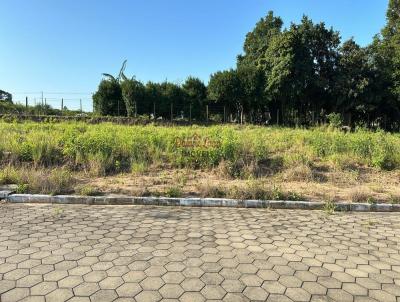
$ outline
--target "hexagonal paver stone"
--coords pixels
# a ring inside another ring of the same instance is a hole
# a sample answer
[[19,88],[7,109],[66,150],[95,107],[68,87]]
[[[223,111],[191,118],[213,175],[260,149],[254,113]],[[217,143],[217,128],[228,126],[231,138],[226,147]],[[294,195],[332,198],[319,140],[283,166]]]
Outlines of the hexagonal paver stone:
[[187,278],[200,278],[204,273],[204,272],[201,268],[197,267],[188,267],[181,273]]
[[158,291],[143,291],[134,297],[137,302],[157,302],[161,300],[162,298]]
[[202,275],[201,280],[207,285],[220,285],[224,279],[222,276],[217,273],[206,273]]
[[73,289],[75,295],[80,296],[89,296],[101,289],[100,288],[97,283],[92,283],[87,282],[83,283]]
[[258,268],[251,264],[239,264],[237,268],[238,270],[239,271],[244,274],[253,274],[257,273],[258,269]]
[[136,283],[125,283],[116,289],[117,294],[121,297],[133,297],[142,291],[142,288]]
[[396,301],[396,297],[393,295],[392,295],[385,291],[379,290],[370,290],[369,292],[369,296],[372,298],[376,299],[377,301],[394,302]]
[[146,274],[144,272],[140,271],[130,271],[122,276],[123,280],[126,282],[139,282],[145,279],[146,278]]
[[239,280],[224,280],[221,285],[228,293],[239,293],[243,292],[243,291],[246,286]]
[[277,281],[265,281],[262,286],[268,293],[275,294],[283,294],[285,291],[286,289],[287,288]]
[[44,281],[58,281],[68,276],[68,272],[63,270],[59,271],[58,270],[47,273],[43,277]]
[[308,292],[313,295],[326,295],[327,291],[327,288],[318,283],[314,282],[304,282],[302,286],[302,288],[306,290]]
[[225,296],[226,292],[221,286],[213,285],[206,285],[201,291],[202,295],[207,299],[212,299],[219,300],[223,298]]
[[16,281],[8,280],[0,280],[0,294],[1,294],[8,291],[13,288],[14,288],[16,283],[14,282]]
[[78,267],[71,269],[68,271],[70,276],[71,275],[82,276],[90,272],[91,272],[91,270],[90,266],[78,266]]
[[274,271],[272,270],[259,270],[257,273],[257,274],[261,279],[266,280],[274,281],[278,280],[280,276]]
[[28,275],[29,275],[29,269],[16,269],[14,270],[13,270],[4,274],[3,277],[4,279],[9,280],[17,280],[22,278]]
[[14,288],[4,293],[0,296],[0,301],[5,302],[11,302],[18,301],[28,296],[29,296],[29,288]]
[[[20,302],[45,302],[45,297],[43,296],[29,296],[27,297],[26,297],[19,301]],[[70,299],[69,301],[71,301]]]
[[90,298],[88,297],[73,297],[69,300],[67,301],[69,302],[90,302]]
[[302,281],[296,277],[292,276],[281,276],[278,281],[280,283],[284,286],[288,288],[293,287],[300,287],[302,283]]
[[294,301],[308,301],[311,299],[311,295],[308,292],[301,288],[288,288],[285,293],[285,295]]
[[101,289],[115,289],[119,287],[124,282],[122,278],[120,277],[108,277],[99,282],[99,285]]
[[147,277],[142,281],[140,282],[140,286],[145,290],[149,291],[153,290],[157,290],[161,288],[165,283],[160,277]]
[[246,287],[246,288],[243,293],[244,295],[252,301],[264,301],[267,299],[268,295],[268,294],[263,288],[259,287]]
[[111,302],[115,300],[118,297],[115,291],[113,290],[107,290],[101,289],[90,296],[91,301],[102,302]]
[[106,272],[102,271],[93,271],[83,276],[83,278],[85,282],[99,282],[107,277],[107,276]]
[[66,301],[72,297],[73,297],[73,293],[71,289],[57,289],[52,292],[46,295],[46,302],[61,302]]
[[152,277],[159,277],[163,275],[167,272],[165,268],[162,266],[152,266],[150,267],[144,271],[147,276]]
[[183,274],[179,272],[168,272],[162,276],[162,279],[167,283],[171,283],[178,284],[182,282],[185,278]]
[[182,263],[178,262],[171,262],[166,265],[165,266],[166,270],[170,272],[179,272],[183,271],[186,267]]
[[176,284],[165,284],[159,291],[163,298],[173,299],[177,299],[178,298],[182,295],[184,291],[180,285]]
[[45,295],[53,291],[57,288],[57,283],[55,282],[41,282],[31,288],[31,295]]
[[107,270],[107,275],[111,277],[120,277],[129,272],[129,268],[126,266],[115,266]]
[[179,301],[184,302],[201,302],[205,301],[205,298],[200,293],[196,292],[186,292],[180,297]]
[[256,275],[250,274],[245,274],[239,279],[247,286],[253,286],[251,287],[261,286],[263,282],[263,279],[262,279]]
[[327,297],[334,299],[335,301],[348,302],[353,302],[353,295],[352,295],[345,291],[341,289],[328,289]]
[[187,278],[180,284],[185,291],[200,291],[205,285],[202,281],[196,278]]
[[59,281],[58,282],[58,286],[60,287],[71,288],[75,287],[80,284],[83,283],[83,278],[80,276],[69,276]]

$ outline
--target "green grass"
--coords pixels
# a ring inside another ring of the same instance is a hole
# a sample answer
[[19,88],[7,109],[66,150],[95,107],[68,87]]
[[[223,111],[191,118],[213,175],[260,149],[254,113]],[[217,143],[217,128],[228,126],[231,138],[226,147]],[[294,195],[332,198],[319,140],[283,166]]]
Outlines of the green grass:
[[[119,172],[138,171],[154,165],[182,168],[199,169],[213,168],[224,162],[227,172],[234,177],[250,177],[265,173],[272,173],[286,167],[312,164],[316,162],[340,169],[356,166],[367,166],[387,170],[400,169],[400,135],[381,132],[359,130],[354,133],[345,133],[325,128],[316,128],[311,130],[250,126],[213,126],[209,127],[193,126],[182,127],[146,126],[125,126],[105,123],[94,125],[74,122],[54,123],[12,123],[0,122],[0,159],[4,166],[31,165],[35,167],[47,167],[62,166],[74,170],[88,171],[96,175],[106,175]],[[15,177],[9,173],[0,177],[0,181]]]

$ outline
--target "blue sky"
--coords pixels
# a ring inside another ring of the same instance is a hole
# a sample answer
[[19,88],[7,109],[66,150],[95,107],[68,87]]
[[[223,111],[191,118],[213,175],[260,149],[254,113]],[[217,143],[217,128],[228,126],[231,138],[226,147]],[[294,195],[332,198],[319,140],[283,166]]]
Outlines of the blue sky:
[[40,91],[44,91],[49,104],[59,107],[59,98],[64,97],[67,106],[77,108],[81,97],[86,110],[91,107],[90,94],[95,91],[103,72],[117,74],[124,59],[128,60],[126,75],[134,75],[141,80],[182,82],[189,75],[196,76],[207,82],[210,74],[218,70],[234,67],[237,54],[241,52],[245,34],[253,28],[256,22],[270,10],[282,17],[286,25],[300,20],[303,14],[310,16],[315,22],[323,21],[341,32],[343,40],[354,36],[358,43],[366,46],[385,24],[385,16],[388,0],[236,0],[77,0],[0,0],[0,23],[0,88],[13,93],[15,100],[24,99],[27,94],[32,101],[40,98]]

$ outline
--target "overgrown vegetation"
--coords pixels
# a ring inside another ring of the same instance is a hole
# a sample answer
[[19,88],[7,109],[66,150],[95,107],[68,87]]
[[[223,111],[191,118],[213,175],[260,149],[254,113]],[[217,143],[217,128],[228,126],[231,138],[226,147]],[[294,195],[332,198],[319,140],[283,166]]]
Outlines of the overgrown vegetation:
[[[353,133],[346,133],[328,128],[315,128],[310,130],[282,128],[268,128],[256,126],[169,127],[147,126],[124,126],[108,124],[92,125],[81,123],[8,123],[0,122],[0,128],[2,161],[11,165],[30,164],[36,167],[67,166],[72,169],[90,171],[97,175],[104,175],[126,171],[140,171],[151,165],[160,165],[174,167],[203,168],[214,168],[223,164],[222,170],[233,177],[243,177],[271,174],[285,166],[300,166],[296,173],[302,177],[312,177],[307,167],[317,160],[340,169],[354,165],[374,167],[388,170],[400,168],[400,135],[378,131],[374,132],[360,129]],[[336,161],[339,156],[341,161]]]
[[[79,172],[91,177],[104,176],[125,173],[141,174],[150,170],[186,169],[188,171],[177,176],[174,184],[164,193],[170,196],[180,196],[182,187],[186,185],[190,171],[199,169],[218,173],[221,178],[249,180],[246,188],[240,187],[223,190],[219,188],[204,188],[205,195],[222,196],[233,196],[254,199],[297,199],[301,197],[277,186],[261,184],[257,179],[278,175],[284,180],[303,182],[323,181],[324,177],[318,169],[327,169],[333,171],[357,171],[363,168],[369,168],[383,171],[400,169],[400,135],[377,131],[358,129],[353,133],[345,133],[330,127],[322,127],[311,129],[297,129],[251,126],[169,127],[153,126],[124,126],[105,123],[94,125],[82,123],[10,123],[0,122],[0,154],[1,158],[0,183],[19,183],[19,191],[59,193],[71,190],[75,181],[73,175]],[[92,187],[82,187],[77,190],[86,195],[97,194]],[[356,201],[366,200],[368,196],[357,192],[350,198]]]

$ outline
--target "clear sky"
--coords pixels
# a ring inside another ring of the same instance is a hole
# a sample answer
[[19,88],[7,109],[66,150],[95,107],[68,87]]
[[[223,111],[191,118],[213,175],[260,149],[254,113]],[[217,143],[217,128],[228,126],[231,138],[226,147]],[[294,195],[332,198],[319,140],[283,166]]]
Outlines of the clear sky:
[[91,107],[91,93],[95,91],[103,72],[117,74],[124,59],[128,60],[126,75],[134,75],[142,81],[162,81],[166,79],[180,83],[189,75],[197,76],[207,83],[210,73],[235,66],[236,56],[241,52],[245,34],[253,28],[256,22],[270,10],[283,18],[286,26],[301,19],[303,13],[309,16],[316,22],[323,21],[341,32],[343,39],[354,37],[358,43],[366,46],[385,24],[385,16],[388,0],[188,0],[4,0],[0,0],[0,88],[13,93],[15,101],[24,99],[27,94],[32,101],[40,98],[40,91],[44,91],[48,103],[59,107],[59,98],[64,97],[67,106],[76,108],[80,102],[76,99],[82,98],[85,110]]

